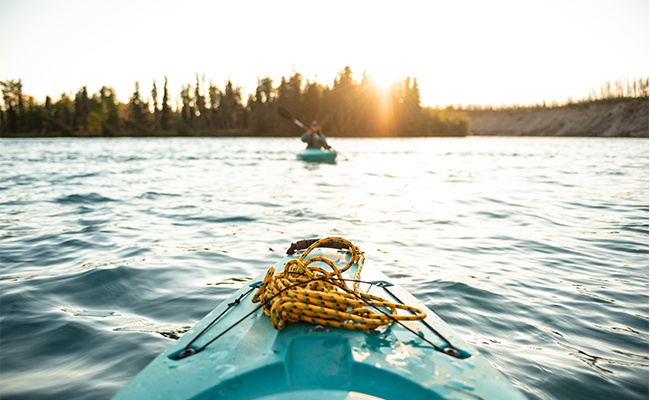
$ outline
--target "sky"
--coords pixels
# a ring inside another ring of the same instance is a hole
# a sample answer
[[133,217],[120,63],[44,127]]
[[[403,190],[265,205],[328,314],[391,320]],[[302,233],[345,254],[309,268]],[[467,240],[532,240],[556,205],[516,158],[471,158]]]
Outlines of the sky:
[[277,87],[281,78],[299,72],[305,80],[331,85],[339,72],[349,65],[359,82],[364,72],[383,87],[407,77],[417,78],[423,106],[467,104],[527,104],[583,98],[607,82],[644,78],[649,75],[649,13],[647,0],[465,0],[450,1],[284,0],[175,1],[156,0],[0,0],[0,81],[22,79],[23,91],[42,102],[47,94],[57,100],[62,92],[74,95],[83,85],[93,94],[105,85],[115,89],[120,100],[126,102],[139,81],[142,94],[149,94],[155,79],[160,93],[165,75],[168,79],[170,92],[176,97],[182,85],[195,84],[197,74],[223,88],[228,78],[246,94],[254,91],[260,78],[269,76]]

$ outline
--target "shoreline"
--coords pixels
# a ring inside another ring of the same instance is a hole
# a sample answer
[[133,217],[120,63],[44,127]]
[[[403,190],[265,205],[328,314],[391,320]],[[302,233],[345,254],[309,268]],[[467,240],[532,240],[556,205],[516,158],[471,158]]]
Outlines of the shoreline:
[[[415,135],[405,136],[401,135],[387,136],[353,136],[327,135],[332,138],[353,137],[351,138],[434,137],[501,136],[506,137],[565,137],[646,138],[650,137],[649,118],[649,98],[618,98],[579,103],[549,108],[541,106],[531,107],[517,107],[493,110],[455,110],[467,115],[470,122],[469,134],[465,136],[437,136]],[[68,137],[80,138],[135,137],[169,138],[184,137],[247,138],[275,137],[280,138],[295,137],[288,134],[253,134],[244,129],[232,129],[203,132],[187,132],[183,134],[176,130],[147,132],[127,132],[111,135],[40,134],[27,133],[1,134],[0,138],[45,138]]]
[[537,107],[529,108],[524,107],[500,110],[488,110],[466,111],[471,121],[470,131],[473,136],[526,136],[535,137],[539,136],[558,137],[623,137],[648,138],[649,134],[648,114],[649,107],[648,98],[620,98],[574,104],[552,108]]

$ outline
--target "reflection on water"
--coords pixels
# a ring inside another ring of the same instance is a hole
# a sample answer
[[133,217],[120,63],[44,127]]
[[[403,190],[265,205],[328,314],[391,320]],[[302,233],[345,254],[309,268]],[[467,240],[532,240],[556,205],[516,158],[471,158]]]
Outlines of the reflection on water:
[[367,256],[366,268],[378,267],[397,280],[439,315],[533,399],[647,399],[648,387],[648,141],[643,139],[480,138],[448,139],[330,139],[349,158],[333,165],[306,163],[295,159],[302,146],[297,139],[120,139],[0,140],[0,241],[2,306],[0,382],[3,398],[108,398],[174,340],[241,285],[245,284],[280,258],[293,240],[330,235],[344,236],[360,246]]

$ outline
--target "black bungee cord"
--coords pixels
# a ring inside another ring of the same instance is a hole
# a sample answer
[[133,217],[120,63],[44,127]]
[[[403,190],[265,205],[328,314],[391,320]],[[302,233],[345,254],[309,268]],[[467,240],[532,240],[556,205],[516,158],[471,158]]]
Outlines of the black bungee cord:
[[[217,316],[200,332],[178,353],[170,358],[177,360],[185,358],[198,353],[223,336],[242,322],[261,309],[261,308],[286,291],[295,287],[316,281],[321,281],[333,284],[362,301],[368,306],[383,314],[396,323],[411,333],[429,344],[433,349],[456,358],[466,358],[463,354],[456,349],[454,345],[425,320],[420,321],[448,345],[444,347],[440,347],[419,333],[415,331],[380,308],[370,303],[347,288],[339,285],[332,279],[318,277],[305,282],[296,283],[282,290],[264,302],[260,302],[258,306],[213,338],[198,348],[192,347],[192,344],[197,340],[215,324],[223,315],[249,295],[252,291],[260,287],[263,282],[258,282],[251,284],[251,288],[242,294],[236,299],[228,304],[227,308]],[[352,282],[356,282],[362,284],[375,285],[382,288],[390,295],[398,301],[402,303],[388,288],[385,282],[378,282],[358,281],[351,279],[343,279],[343,281]]]

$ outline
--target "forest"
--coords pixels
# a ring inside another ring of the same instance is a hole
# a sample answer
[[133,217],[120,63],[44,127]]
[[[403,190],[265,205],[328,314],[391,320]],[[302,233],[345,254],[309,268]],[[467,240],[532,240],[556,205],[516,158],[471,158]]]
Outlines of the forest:
[[256,90],[243,100],[243,88],[234,86],[229,79],[223,88],[217,87],[212,81],[206,85],[204,77],[197,75],[195,83],[184,85],[176,98],[169,93],[167,76],[161,86],[154,80],[150,91],[143,91],[138,81],[127,103],[118,102],[114,88],[105,85],[96,93],[90,94],[85,86],[79,89],[74,96],[64,93],[57,99],[46,97],[44,104],[23,93],[21,80],[0,81],[4,103],[0,111],[0,136],[24,137],[73,136],[83,137],[140,136],[294,136],[301,134],[300,129],[276,113],[279,106],[289,109],[302,122],[318,120],[328,136],[351,137],[467,136],[470,129],[469,117],[462,111],[422,107],[417,79],[409,77],[395,83],[387,90],[381,90],[364,74],[360,82],[353,80],[351,67],[345,67],[330,86],[305,80],[299,72],[284,78],[276,86],[269,77],[259,78]]

